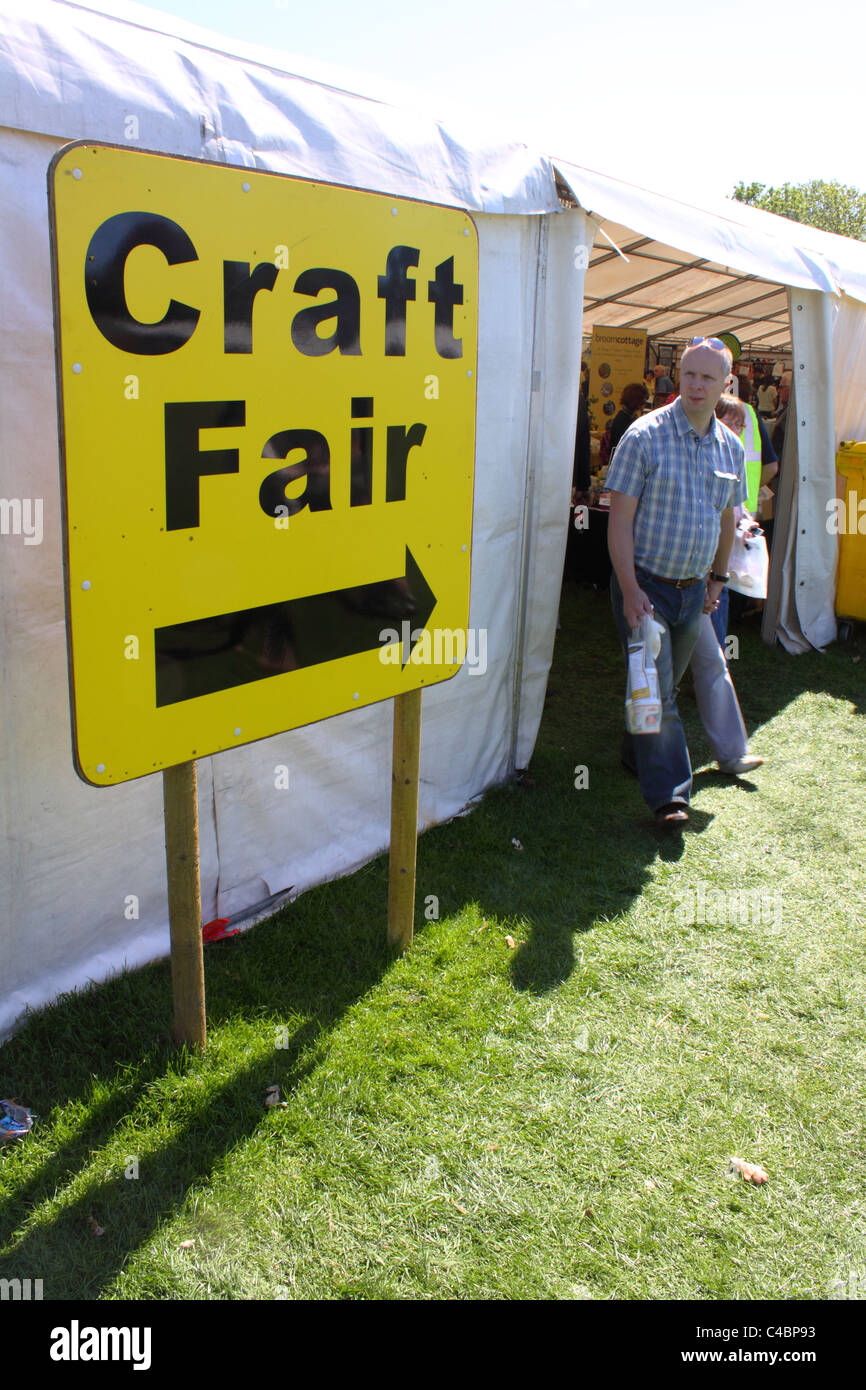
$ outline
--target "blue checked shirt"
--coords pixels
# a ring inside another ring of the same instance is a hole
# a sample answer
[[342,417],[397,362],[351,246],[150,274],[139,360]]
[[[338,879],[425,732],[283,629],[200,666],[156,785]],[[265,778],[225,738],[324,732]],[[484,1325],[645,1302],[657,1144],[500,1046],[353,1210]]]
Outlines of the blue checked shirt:
[[714,416],[707,434],[701,438],[693,429],[679,399],[639,419],[630,426],[618,444],[608,470],[606,488],[639,499],[634,522],[634,564],[658,576],[677,579],[703,577],[710,569],[718,546],[721,511],[744,502],[746,494],[745,453],[741,441]]

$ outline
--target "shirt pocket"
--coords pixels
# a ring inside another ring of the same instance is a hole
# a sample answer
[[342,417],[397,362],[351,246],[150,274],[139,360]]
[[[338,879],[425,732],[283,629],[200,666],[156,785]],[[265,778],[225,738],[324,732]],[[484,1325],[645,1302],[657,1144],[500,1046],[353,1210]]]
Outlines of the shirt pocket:
[[731,505],[739,474],[716,469],[711,473],[710,484],[710,502],[714,509],[720,512]]

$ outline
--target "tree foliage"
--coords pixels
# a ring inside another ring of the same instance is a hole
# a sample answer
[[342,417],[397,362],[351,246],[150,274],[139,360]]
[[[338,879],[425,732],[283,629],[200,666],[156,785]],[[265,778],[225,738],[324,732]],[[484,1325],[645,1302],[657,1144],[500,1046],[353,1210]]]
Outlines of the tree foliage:
[[735,200],[755,206],[798,222],[857,239],[866,240],[866,193],[838,182],[814,179],[799,185],[787,183],[778,188],[755,182],[748,184],[740,181],[732,193]]

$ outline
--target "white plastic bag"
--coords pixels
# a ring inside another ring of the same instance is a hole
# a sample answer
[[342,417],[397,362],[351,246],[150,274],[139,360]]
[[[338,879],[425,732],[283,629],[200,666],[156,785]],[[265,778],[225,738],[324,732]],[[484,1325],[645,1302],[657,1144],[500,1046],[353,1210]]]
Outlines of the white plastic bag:
[[749,535],[747,529],[753,523],[747,522],[745,527],[741,524],[736,530],[728,564],[730,576],[728,588],[756,599],[766,599],[769,561],[766,541],[763,534]]
[[626,727],[631,734],[658,733],[661,726],[662,710],[657,672],[654,659],[660,649],[662,627],[653,618],[644,616],[639,627],[632,629],[628,645],[627,687],[625,706]]

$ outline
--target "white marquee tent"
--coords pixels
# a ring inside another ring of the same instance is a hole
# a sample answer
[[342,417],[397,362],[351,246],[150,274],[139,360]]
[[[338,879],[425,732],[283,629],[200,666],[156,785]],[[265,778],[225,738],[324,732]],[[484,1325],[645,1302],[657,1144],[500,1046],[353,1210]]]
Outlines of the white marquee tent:
[[[0,769],[0,875],[5,900],[0,929],[0,1034],[57,993],[164,954],[169,948],[160,777],[109,788],[86,787],[73,772],[67,687],[52,310],[46,173],[53,154],[70,140],[123,144],[134,112],[141,148],[326,181],[465,208],[477,221],[480,251],[477,441],[470,625],[489,631],[486,673],[462,673],[425,693],[419,818],[421,829],[446,819],[529,760],[539,725],[552,650],[566,536],[583,324],[640,322],[666,337],[752,324],[749,336],[768,346],[793,345],[798,423],[781,506],[789,540],[780,555],[765,633],[796,652],[834,638],[835,537],[827,536],[825,504],[835,490],[833,453],[839,437],[861,437],[866,423],[866,247],[725,202],[714,208],[691,207],[515,145],[472,148],[446,125],[287,70],[272,53],[235,44],[130,4],[118,18],[63,0],[0,0],[0,253],[4,270],[4,332],[0,349],[0,498],[44,499],[44,538],[38,546],[15,534],[0,536],[0,687],[3,712]],[[248,913],[250,920],[316,883],[348,872],[381,851],[388,841],[390,704],[386,702],[198,762],[204,918]],[[276,764],[291,767],[291,796],[275,790]],[[140,906],[137,920],[124,910],[133,895]]]

